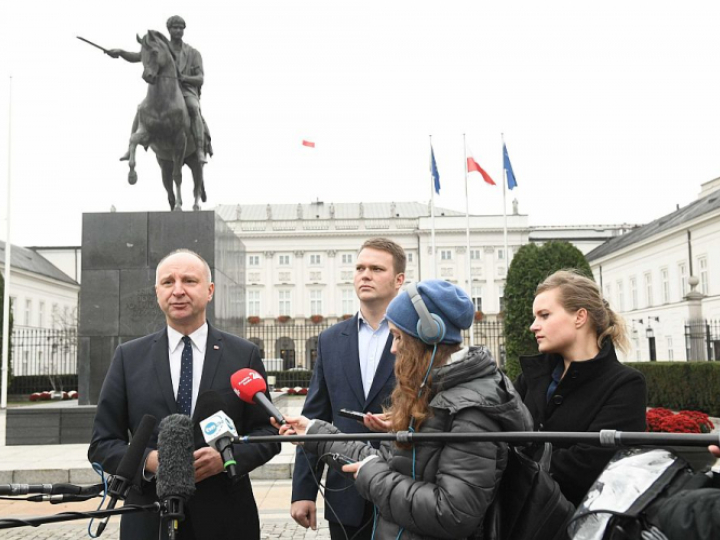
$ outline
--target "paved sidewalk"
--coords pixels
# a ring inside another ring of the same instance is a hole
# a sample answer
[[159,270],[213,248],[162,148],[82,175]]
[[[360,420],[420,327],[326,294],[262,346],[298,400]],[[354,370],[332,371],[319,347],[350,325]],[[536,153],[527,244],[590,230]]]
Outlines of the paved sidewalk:
[[[45,483],[57,483],[92,484],[99,483],[99,478],[87,461],[87,444],[22,446],[5,446],[5,411],[0,411],[0,484],[22,483],[26,484]],[[255,471],[251,475],[262,527],[262,540],[269,540],[285,538],[304,539],[330,539],[326,521],[320,520],[318,531],[307,530],[297,525],[289,515],[291,492],[291,478],[295,446],[283,443],[281,453],[263,467]],[[26,526],[0,530],[0,540],[45,540],[50,539],[77,540],[89,537],[88,530],[89,518],[71,522],[44,525],[37,527]],[[16,500],[0,500],[0,520],[12,518],[27,518],[53,515],[63,512],[83,512],[96,510],[101,498],[89,501],[54,505]],[[284,414],[299,415],[303,402],[303,398],[289,398],[280,408]],[[111,519],[101,538],[111,540],[118,540],[119,518]],[[323,504],[321,499],[318,505],[318,514],[323,515]]]
[[[289,515],[289,506],[291,487],[291,480],[278,480],[274,481],[261,480],[253,482],[254,491],[259,510],[262,528],[261,539],[268,540],[285,538],[308,539],[330,539],[327,522],[321,520],[319,531],[307,530],[295,524]],[[89,518],[76,521],[58,524],[50,524],[33,527],[29,526],[0,530],[0,540],[35,540],[55,538],[61,538],[65,540],[79,540],[88,537]],[[0,500],[0,520],[12,518],[27,518],[54,515],[63,512],[88,512],[97,509],[100,499],[79,503],[70,503],[54,505],[47,503],[35,503],[24,501],[14,501]],[[113,517],[101,537],[110,540],[117,540],[119,531],[119,517]],[[320,500],[319,511],[322,515],[323,504]],[[92,527],[94,532],[97,527],[97,520]]]

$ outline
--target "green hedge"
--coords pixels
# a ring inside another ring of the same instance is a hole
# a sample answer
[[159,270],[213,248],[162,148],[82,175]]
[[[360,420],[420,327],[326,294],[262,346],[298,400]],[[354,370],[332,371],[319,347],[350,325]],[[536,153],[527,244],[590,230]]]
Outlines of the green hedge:
[[285,371],[268,371],[267,375],[276,377],[275,387],[278,388],[288,387],[293,388],[298,386],[301,387],[309,387],[312,371],[306,370],[287,370]]
[[720,417],[720,363],[712,362],[637,362],[626,364],[644,373],[646,379],[648,392],[648,407],[664,407],[675,410],[685,409],[702,411],[714,417]]

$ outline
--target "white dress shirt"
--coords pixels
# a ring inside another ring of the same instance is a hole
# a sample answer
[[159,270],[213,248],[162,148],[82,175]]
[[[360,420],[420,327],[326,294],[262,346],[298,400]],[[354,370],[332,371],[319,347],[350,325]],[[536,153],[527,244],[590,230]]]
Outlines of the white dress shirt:
[[362,381],[363,388],[366,399],[373,384],[375,374],[385,348],[390,332],[387,319],[383,318],[379,324],[377,330],[373,330],[370,324],[365,321],[361,312],[358,312],[358,349]]

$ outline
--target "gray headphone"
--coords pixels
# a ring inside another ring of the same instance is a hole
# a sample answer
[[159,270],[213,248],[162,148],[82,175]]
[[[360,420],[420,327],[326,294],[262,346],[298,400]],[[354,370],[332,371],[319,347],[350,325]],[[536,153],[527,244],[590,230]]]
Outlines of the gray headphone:
[[419,339],[425,343],[431,345],[439,344],[444,338],[446,334],[446,327],[444,321],[436,314],[430,313],[418,291],[416,283],[409,283],[405,289],[419,318],[416,328]]

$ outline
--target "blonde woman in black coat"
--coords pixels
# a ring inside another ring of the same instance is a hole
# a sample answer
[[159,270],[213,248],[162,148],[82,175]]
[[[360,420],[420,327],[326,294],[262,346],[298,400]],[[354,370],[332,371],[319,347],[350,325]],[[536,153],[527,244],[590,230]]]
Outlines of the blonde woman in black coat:
[[[530,328],[536,338],[540,354],[520,358],[522,373],[514,384],[533,417],[535,430],[558,432],[595,432],[605,429],[628,431],[645,431],[646,387],[643,374],[618,362],[615,347],[626,349],[628,342],[624,326],[620,318],[604,300],[596,283],[574,271],[563,270],[554,273],[537,287],[533,308],[535,318]],[[607,449],[583,444],[555,444],[551,463],[551,472],[566,498],[577,506],[615,452],[612,448]]]

